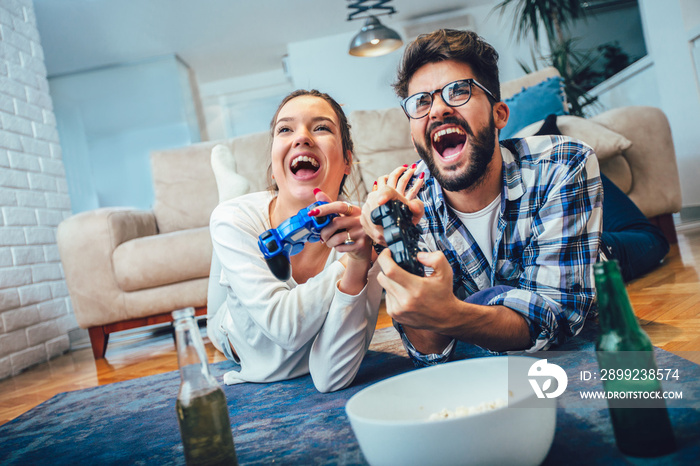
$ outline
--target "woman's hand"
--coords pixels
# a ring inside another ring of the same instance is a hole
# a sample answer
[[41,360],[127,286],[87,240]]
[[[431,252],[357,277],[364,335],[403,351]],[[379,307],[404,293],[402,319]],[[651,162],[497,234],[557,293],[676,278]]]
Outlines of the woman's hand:
[[371,214],[377,207],[386,203],[391,200],[398,200],[407,205],[413,214],[413,223],[417,224],[424,212],[424,204],[416,197],[423,184],[424,172],[415,180],[413,186],[406,191],[409,182],[415,173],[417,164],[410,165],[404,165],[393,170],[390,174],[379,177],[375,183],[372,192],[368,194],[366,201],[362,208],[361,222],[367,235],[379,245],[386,246],[382,227],[374,224],[371,219]]
[[424,172],[416,179],[413,184],[408,190],[406,189],[416,170],[417,164],[413,163],[411,166],[405,165],[396,168],[388,175],[380,176],[373,186],[373,191],[377,191],[385,186],[392,188],[408,200],[415,199],[419,190],[423,186]]
[[313,216],[323,216],[331,214],[337,214],[333,221],[321,231],[321,239],[329,248],[335,248],[340,252],[346,253],[352,260],[369,261],[371,257],[371,241],[365,233],[360,221],[361,208],[344,201],[332,201],[321,189],[314,192],[317,201],[329,202],[308,213]]

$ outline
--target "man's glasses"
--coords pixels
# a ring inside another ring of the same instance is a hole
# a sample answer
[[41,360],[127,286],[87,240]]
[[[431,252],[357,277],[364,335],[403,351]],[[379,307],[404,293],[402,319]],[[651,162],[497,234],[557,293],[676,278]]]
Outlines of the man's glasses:
[[438,89],[432,92],[423,92],[412,95],[408,97],[401,102],[401,106],[408,117],[414,119],[419,119],[424,117],[429,114],[432,106],[435,93],[439,93],[446,104],[451,107],[458,107],[464,105],[470,100],[472,93],[472,85],[476,85],[495,101],[497,100],[492,93],[482,85],[473,79],[458,80],[445,85],[442,89]]

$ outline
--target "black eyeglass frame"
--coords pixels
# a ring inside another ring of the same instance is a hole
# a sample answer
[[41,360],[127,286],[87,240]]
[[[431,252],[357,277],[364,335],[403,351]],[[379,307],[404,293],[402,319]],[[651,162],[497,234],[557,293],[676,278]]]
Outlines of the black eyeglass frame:
[[[442,87],[431,92],[420,92],[412,95],[402,100],[400,104],[407,117],[411,119],[419,119],[423,118],[429,114],[433,104],[435,94],[439,93],[444,103],[450,107],[454,108],[462,106],[469,102],[473,94],[472,89],[472,85],[475,85],[481,89],[497,103],[497,100],[491,91],[474,79],[473,78],[469,78],[451,82]],[[463,102],[456,105],[450,104],[444,94],[444,91],[450,86],[461,82],[466,82],[469,86],[469,97]],[[411,116],[406,108],[406,105],[409,100],[417,96],[426,94],[429,95],[431,100],[430,106],[425,114],[419,117],[415,117]]]

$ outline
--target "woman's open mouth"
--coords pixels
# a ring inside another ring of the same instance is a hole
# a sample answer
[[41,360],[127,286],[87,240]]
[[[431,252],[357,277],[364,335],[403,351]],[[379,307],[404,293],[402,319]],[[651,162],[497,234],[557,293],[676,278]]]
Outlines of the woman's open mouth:
[[440,156],[443,160],[448,161],[457,157],[461,152],[467,140],[467,133],[460,127],[456,126],[452,126],[436,131],[432,137],[432,144],[433,148]]
[[296,178],[303,179],[307,179],[313,177],[320,168],[320,163],[315,158],[305,155],[294,156],[291,162],[290,167],[292,173]]

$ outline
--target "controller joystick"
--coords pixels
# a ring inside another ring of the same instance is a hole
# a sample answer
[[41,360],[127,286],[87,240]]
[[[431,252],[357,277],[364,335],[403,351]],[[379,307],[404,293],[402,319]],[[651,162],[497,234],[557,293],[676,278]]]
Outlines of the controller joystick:
[[296,214],[283,222],[276,228],[270,229],[259,235],[258,245],[271,272],[280,280],[285,281],[291,277],[291,265],[289,260],[290,256],[297,254],[303,250],[305,243],[316,242],[321,239],[320,233],[322,229],[328,225],[337,214],[331,214],[324,216],[309,216],[308,212],[327,202],[318,201],[301,210]]
[[413,216],[408,206],[397,200],[392,200],[378,207],[371,212],[372,223],[383,226],[384,232],[384,238],[392,254],[394,261],[405,270],[415,275],[425,276],[424,267],[416,258],[417,253],[421,251],[419,246],[420,234],[420,229],[412,223]]

